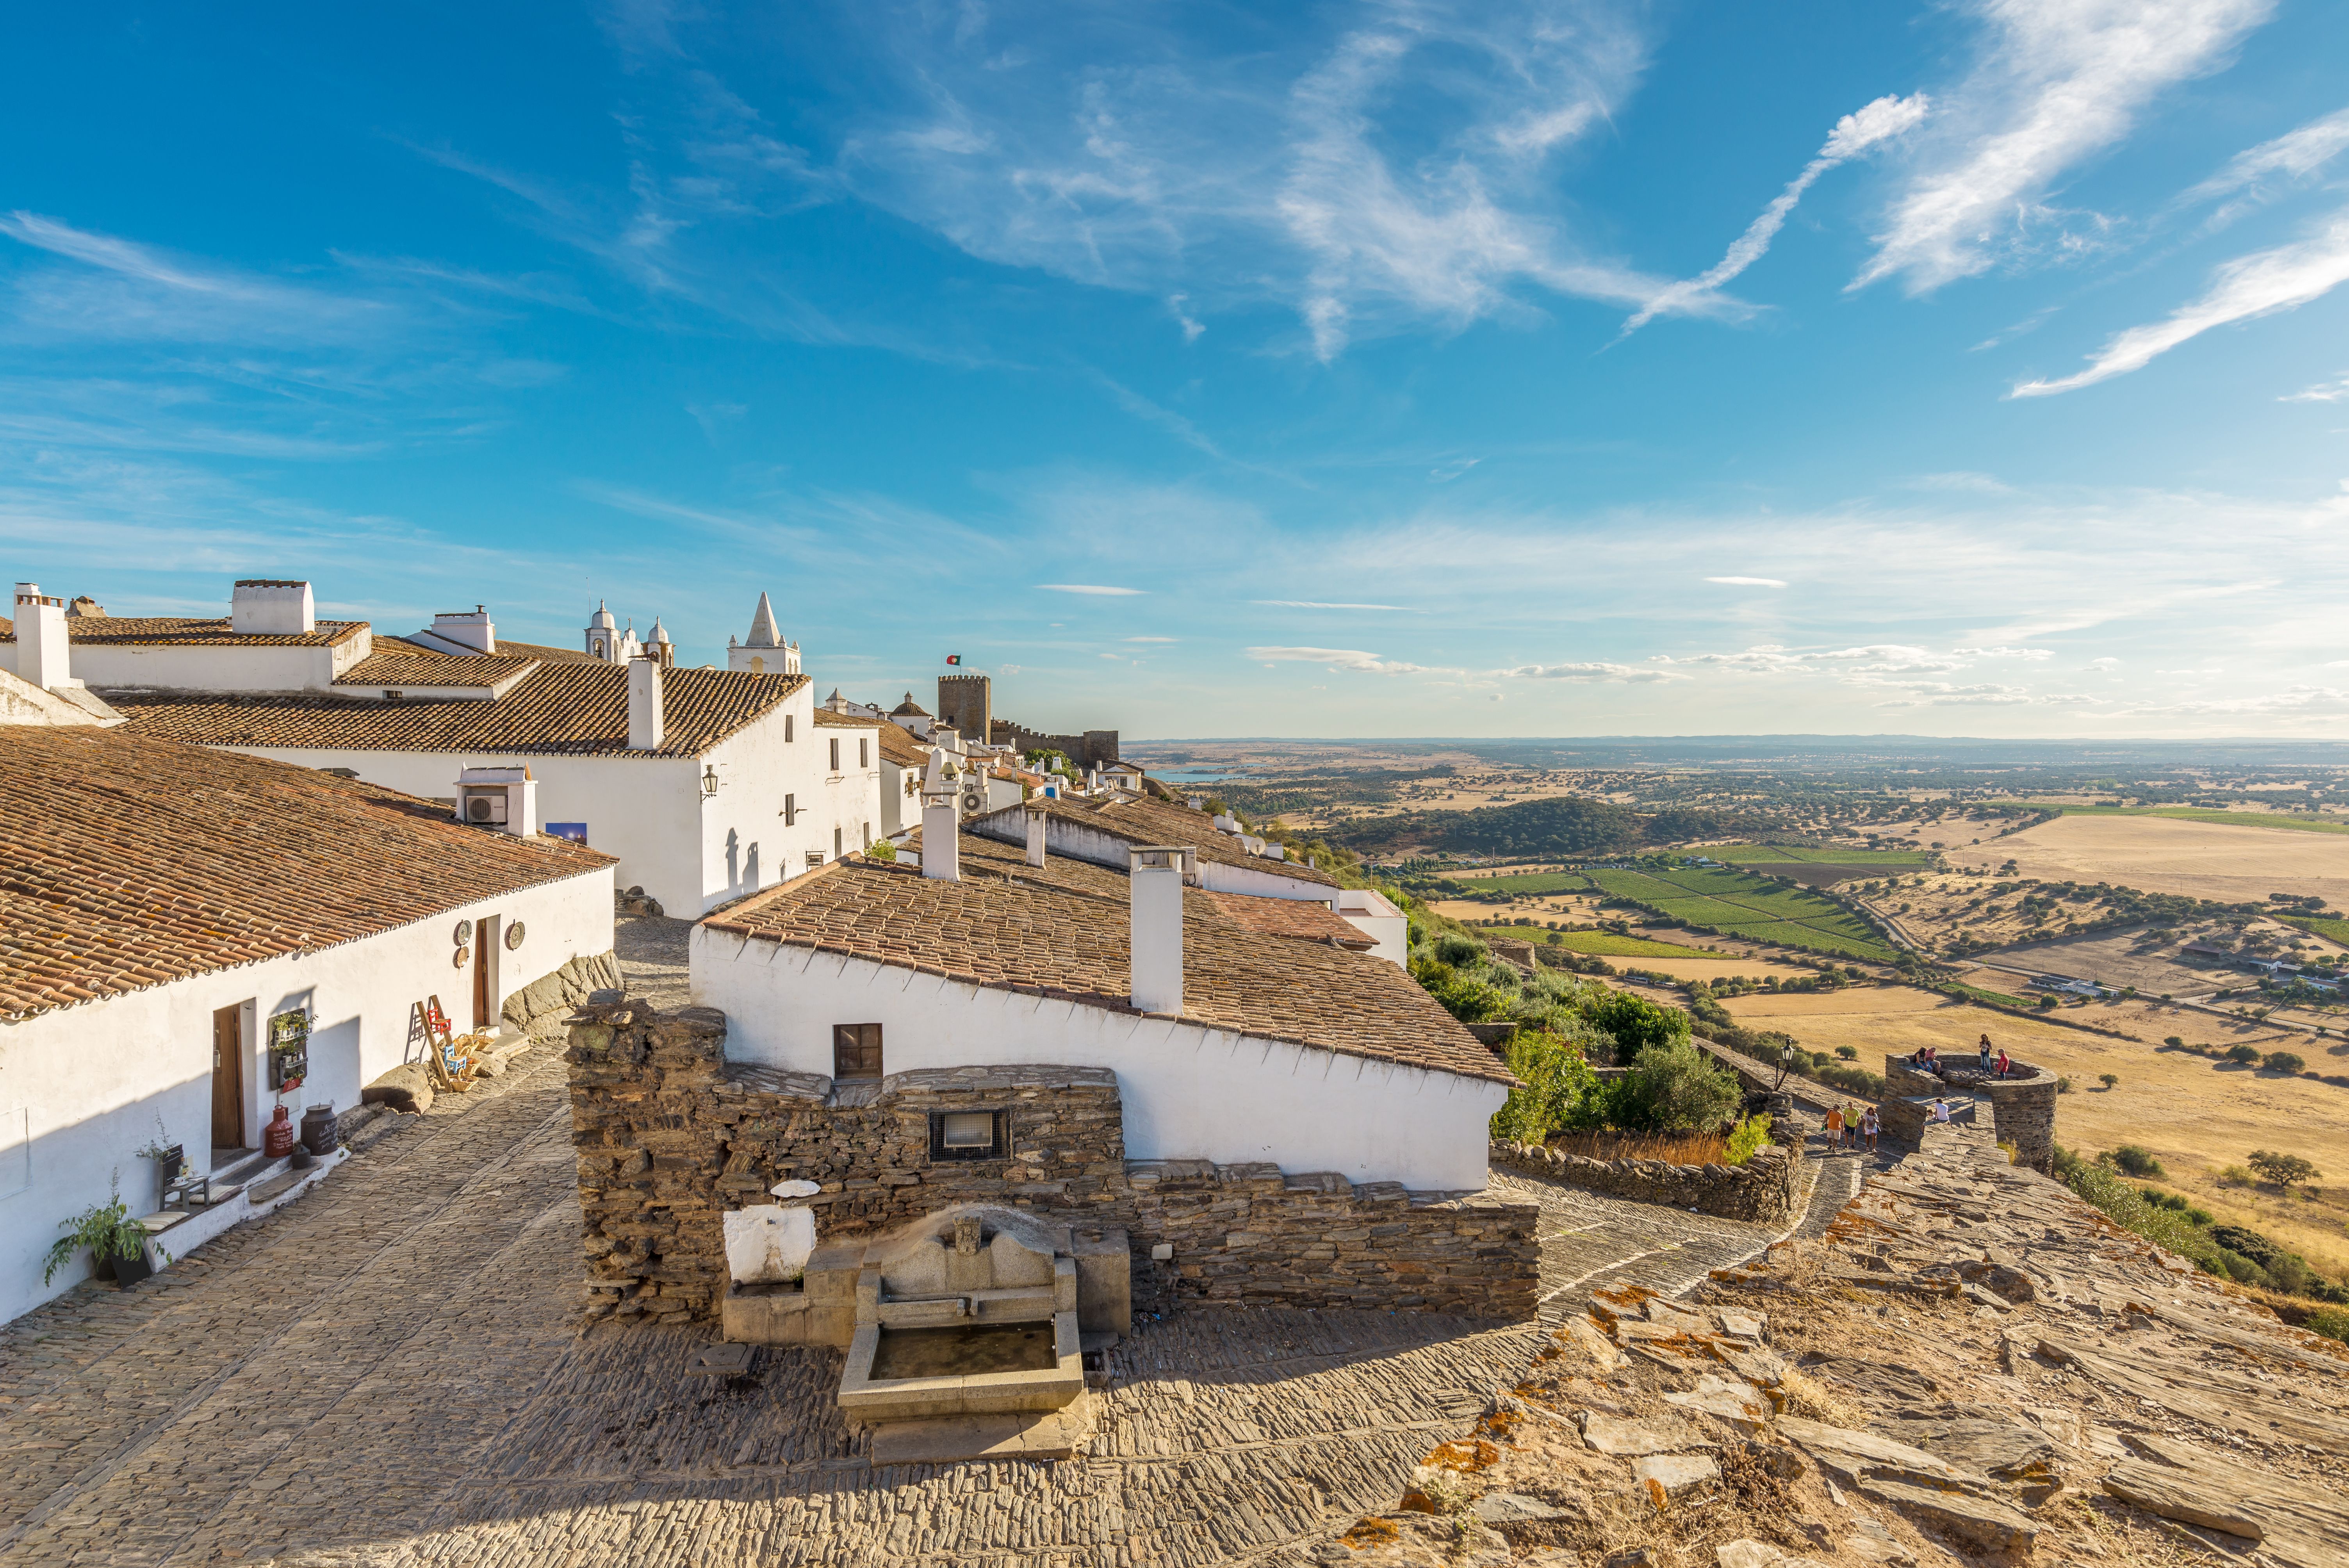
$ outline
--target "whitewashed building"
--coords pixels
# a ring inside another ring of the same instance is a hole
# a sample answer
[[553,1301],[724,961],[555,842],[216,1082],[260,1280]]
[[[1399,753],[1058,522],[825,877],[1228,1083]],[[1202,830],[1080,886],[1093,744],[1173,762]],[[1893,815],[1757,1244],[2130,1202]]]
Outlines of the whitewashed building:
[[920,869],[854,858],[703,921],[692,934],[693,999],[728,1015],[728,1058],[835,1080],[935,1069],[1044,1063],[1108,1068],[1118,1078],[1128,1159],[1263,1162],[1430,1191],[1471,1191],[1485,1185],[1488,1124],[1513,1081],[1504,1067],[1400,967],[1373,954],[1376,940],[1319,899],[1217,886],[1195,812],[1188,837],[1120,843],[1116,861],[1055,850],[1055,808],[1031,801],[1018,845],[987,834],[985,822],[955,833],[951,801],[939,798],[923,831]]
[[[690,918],[870,842],[882,822],[879,764],[836,769],[814,733],[814,706],[805,676],[674,667],[666,632],[656,626],[648,654],[615,664],[608,650],[633,641],[600,609],[580,654],[499,641],[485,610],[443,615],[417,638],[377,637],[366,622],[318,621],[308,583],[254,579],[237,583],[228,618],[70,618],[64,622],[73,672],[145,734],[342,772],[406,793],[451,802],[460,773],[473,767],[527,767],[533,773],[541,824],[617,856],[620,886],[640,886],[669,913]],[[50,657],[11,633],[0,638],[8,663]]]
[[[43,1284],[43,1259],[66,1222],[119,1191],[135,1216],[159,1208],[160,1170],[140,1149],[176,1144],[199,1171],[258,1145],[274,1106],[353,1108],[364,1085],[410,1057],[410,1010],[434,996],[458,1028],[495,1022],[507,997],[575,959],[609,953],[613,932],[611,857],[562,839],[462,826],[444,806],[310,770],[88,724],[34,720],[0,727],[0,1319],[10,1318],[88,1276],[79,1262]],[[164,1233],[166,1247],[184,1251],[186,1228]]]

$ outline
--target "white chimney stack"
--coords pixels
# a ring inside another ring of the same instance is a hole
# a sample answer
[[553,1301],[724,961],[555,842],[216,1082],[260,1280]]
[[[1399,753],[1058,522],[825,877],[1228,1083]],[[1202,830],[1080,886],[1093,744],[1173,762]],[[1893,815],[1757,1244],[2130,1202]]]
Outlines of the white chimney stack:
[[957,795],[950,788],[943,792],[923,791],[923,817],[921,868],[925,879],[959,881],[958,852],[959,813]]
[[1026,842],[1026,864],[1041,869],[1047,862],[1048,813],[1040,808],[1030,807],[1025,813]]
[[1133,1006],[1141,1012],[1179,1015],[1183,1010],[1184,974],[1183,890],[1191,872],[1194,851],[1181,847],[1136,847],[1129,850],[1131,996]]
[[436,613],[430,631],[434,638],[469,648],[479,654],[494,655],[496,651],[493,624],[483,605],[477,604],[474,613]]
[[312,588],[308,582],[277,580],[240,580],[233,584],[231,629],[235,634],[309,634],[316,629]]
[[627,664],[627,746],[632,750],[657,750],[664,743],[665,727],[660,665],[650,658],[636,658]]
[[44,690],[78,684],[70,678],[70,644],[63,600],[41,594],[36,583],[20,583],[16,585],[14,605],[16,642],[15,672],[19,678]]

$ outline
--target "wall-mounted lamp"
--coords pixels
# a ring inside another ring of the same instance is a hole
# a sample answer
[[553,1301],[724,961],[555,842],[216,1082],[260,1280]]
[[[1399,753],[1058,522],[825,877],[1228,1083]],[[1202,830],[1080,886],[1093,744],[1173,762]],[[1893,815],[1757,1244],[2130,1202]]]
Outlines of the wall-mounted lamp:
[[700,780],[700,791],[703,797],[708,798],[714,797],[719,789],[719,782],[713,765],[708,765]]

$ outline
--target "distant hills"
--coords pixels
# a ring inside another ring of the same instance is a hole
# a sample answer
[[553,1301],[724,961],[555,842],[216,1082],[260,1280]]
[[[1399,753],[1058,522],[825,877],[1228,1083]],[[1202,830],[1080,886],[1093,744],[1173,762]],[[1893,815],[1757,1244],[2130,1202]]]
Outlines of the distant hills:
[[1416,811],[1350,824],[1328,834],[1330,839],[1358,851],[1376,855],[1405,851],[1476,854],[1503,858],[1578,858],[1627,852],[1702,838],[1766,832],[1782,826],[1774,818],[1702,808],[1672,808],[1648,814],[1615,803],[1579,797],[1556,797],[1465,810]]

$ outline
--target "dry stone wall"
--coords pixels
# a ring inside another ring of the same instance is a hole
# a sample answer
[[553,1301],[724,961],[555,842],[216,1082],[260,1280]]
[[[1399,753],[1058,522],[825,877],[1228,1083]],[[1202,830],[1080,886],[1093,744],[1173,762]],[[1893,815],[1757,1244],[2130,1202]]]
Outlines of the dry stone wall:
[[1770,1223],[1785,1218],[1795,1205],[1797,1156],[1785,1146],[1772,1145],[1756,1151],[1743,1166],[1683,1166],[1653,1160],[1601,1160],[1532,1145],[1495,1141],[1489,1151],[1491,1163],[1589,1191],[1742,1221]]
[[[721,1215],[764,1201],[771,1186],[789,1177],[815,1181],[818,1233],[826,1241],[877,1233],[954,1203],[979,1202],[1040,1212],[1083,1231],[1126,1230],[1133,1256],[1136,1305],[1160,1306],[1182,1300],[1531,1316],[1539,1292],[1536,1210],[1471,1194],[1411,1193],[1393,1182],[1354,1186],[1339,1174],[1288,1175],[1275,1166],[1126,1161],[1118,1084],[1108,1069],[1045,1065],[922,1070],[855,1084],[725,1062],[725,1016],[707,1008],[667,1014],[626,1001],[586,1005],[573,1016],[567,1057],[592,1312],[698,1317],[712,1314],[726,1284]],[[999,1112],[1008,1130],[1008,1159],[967,1161],[932,1158],[931,1115],[957,1109]]]

